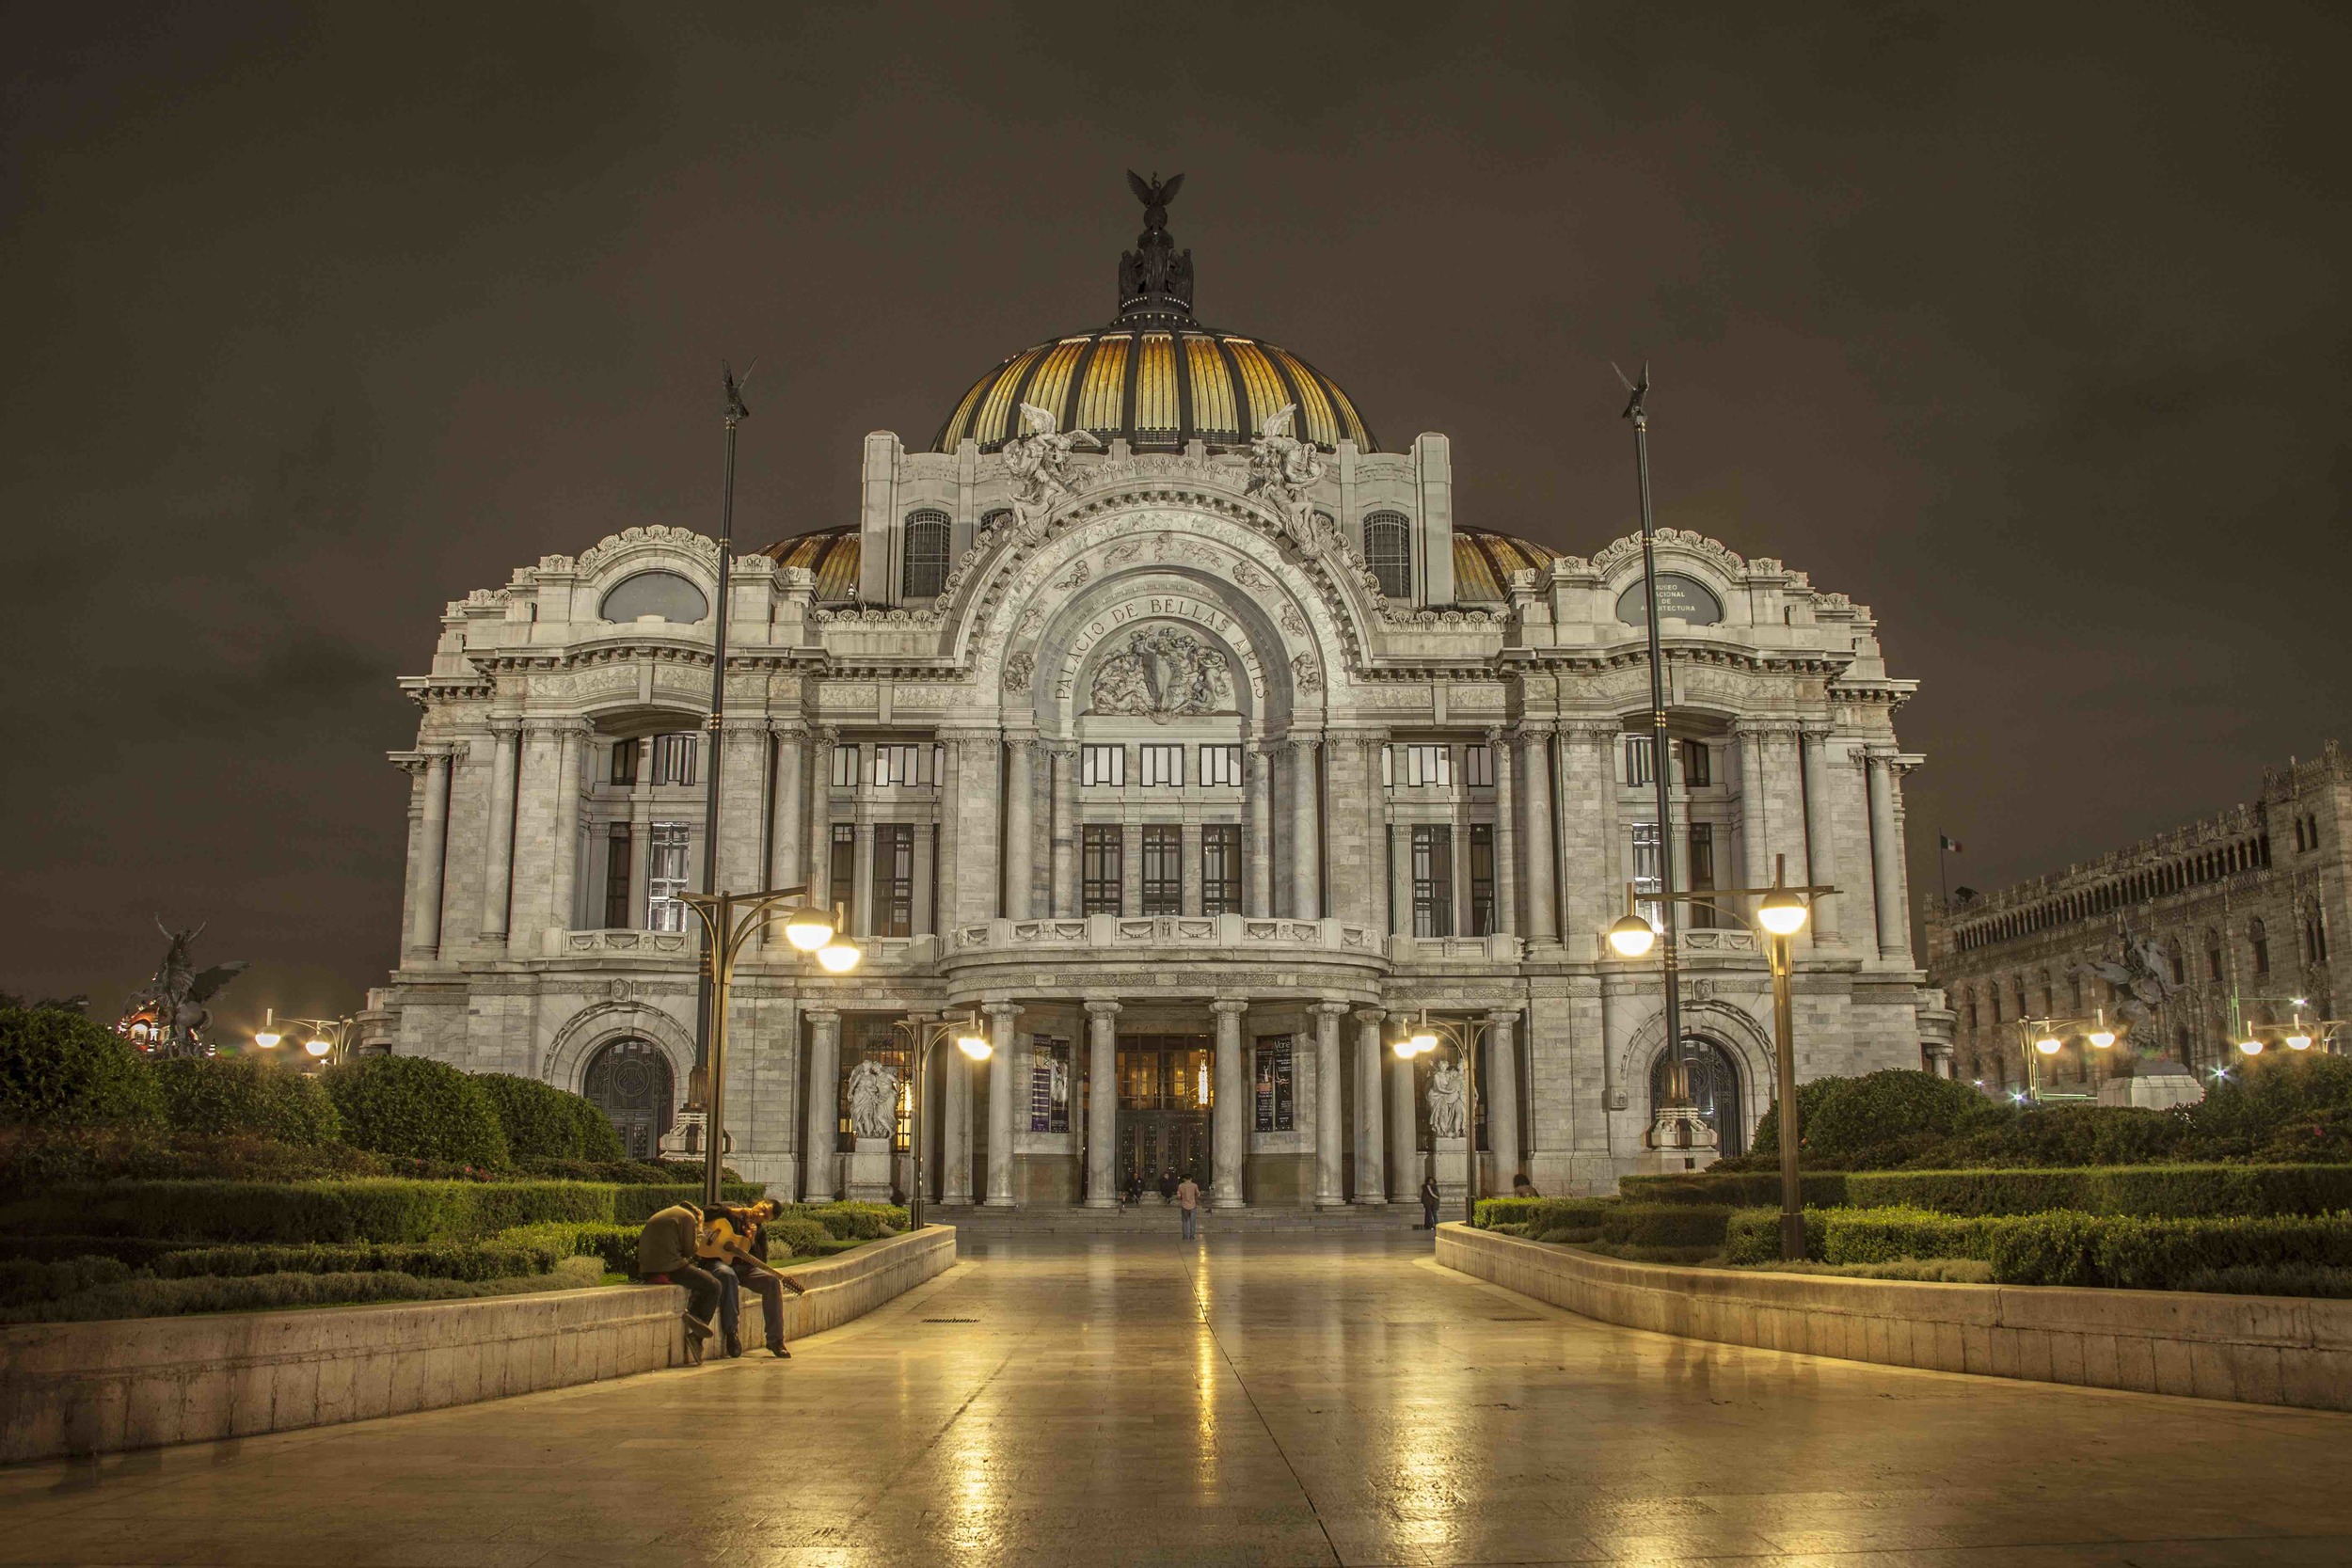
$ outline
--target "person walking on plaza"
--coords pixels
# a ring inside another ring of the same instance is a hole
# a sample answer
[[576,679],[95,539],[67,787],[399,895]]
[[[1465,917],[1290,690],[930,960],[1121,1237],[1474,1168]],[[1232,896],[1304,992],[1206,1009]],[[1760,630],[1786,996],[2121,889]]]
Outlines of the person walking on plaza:
[[1423,1222],[1418,1228],[1434,1230],[1440,1198],[1439,1191],[1433,1176],[1424,1179],[1418,1195],[1423,1212]]
[[722,1299],[722,1286],[713,1273],[699,1264],[695,1250],[704,1227],[701,1210],[684,1201],[659,1211],[644,1223],[638,1243],[637,1276],[644,1281],[680,1285],[689,1297],[684,1315],[690,1362],[699,1362],[703,1345],[713,1336],[711,1319]]
[[1187,1172],[1183,1180],[1174,1189],[1174,1200],[1180,1212],[1183,1238],[1188,1241],[1196,1239],[1197,1213],[1200,1190],[1191,1173]]

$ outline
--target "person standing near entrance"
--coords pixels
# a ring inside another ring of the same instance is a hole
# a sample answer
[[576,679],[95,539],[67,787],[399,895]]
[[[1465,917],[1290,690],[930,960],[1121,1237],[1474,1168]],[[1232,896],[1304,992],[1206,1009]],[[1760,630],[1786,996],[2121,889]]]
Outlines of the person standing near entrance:
[[1180,1211],[1183,1239],[1189,1241],[1196,1239],[1197,1212],[1201,1189],[1188,1171],[1174,1192],[1174,1200]]
[[1418,1195],[1425,1216],[1420,1228],[1434,1230],[1440,1198],[1439,1191],[1433,1175],[1424,1179]]

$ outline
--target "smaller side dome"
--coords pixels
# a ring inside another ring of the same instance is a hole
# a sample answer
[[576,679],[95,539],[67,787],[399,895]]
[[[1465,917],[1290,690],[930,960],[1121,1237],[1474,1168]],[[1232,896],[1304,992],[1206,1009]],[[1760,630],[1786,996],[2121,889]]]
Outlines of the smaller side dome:
[[860,532],[855,525],[841,525],[787,537],[758,552],[785,566],[808,570],[815,576],[816,598],[820,603],[850,603],[857,599],[862,554]]

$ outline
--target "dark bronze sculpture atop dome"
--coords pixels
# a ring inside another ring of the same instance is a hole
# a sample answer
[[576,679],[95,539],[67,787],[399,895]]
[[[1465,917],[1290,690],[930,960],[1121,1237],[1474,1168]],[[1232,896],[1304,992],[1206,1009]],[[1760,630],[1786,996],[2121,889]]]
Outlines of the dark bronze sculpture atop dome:
[[1120,317],[1122,321],[1164,317],[1190,323],[1194,295],[1193,265],[1189,248],[1178,254],[1167,230],[1167,206],[1184,182],[1182,172],[1162,182],[1155,172],[1149,182],[1130,169],[1126,175],[1132,190],[1145,208],[1145,227],[1137,240],[1137,250],[1122,253],[1119,268]]

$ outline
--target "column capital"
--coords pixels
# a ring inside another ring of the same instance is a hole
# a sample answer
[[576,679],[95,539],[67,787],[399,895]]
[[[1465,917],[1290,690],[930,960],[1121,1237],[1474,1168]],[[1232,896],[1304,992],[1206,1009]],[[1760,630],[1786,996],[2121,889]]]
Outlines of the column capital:
[[809,738],[814,742],[821,745],[830,743],[837,739],[841,732],[838,726],[825,723],[816,723],[809,726],[807,732]]
[[796,717],[771,717],[766,721],[769,732],[774,736],[781,739],[797,739],[810,733],[806,722]]
[[1808,719],[1800,721],[1799,728],[1804,738],[1816,741],[1824,740],[1834,733],[1836,725],[1828,719]]
[[837,1023],[841,1015],[837,1008],[825,1005],[806,1005],[802,1007],[803,1014],[811,1021],[818,1023]]
[[1239,1016],[1247,1013],[1252,1004],[1247,999],[1218,998],[1211,1001],[1209,1006],[1212,1012],[1227,1016]]
[[1621,720],[1615,719],[1581,718],[1561,720],[1555,724],[1556,732],[1565,738],[1573,738],[1590,743],[1606,745],[1613,742],[1616,737],[1626,733]]
[[488,727],[493,735],[510,739],[522,729],[522,720],[516,715],[494,715],[487,721]]
[[1001,1001],[983,1004],[980,1010],[993,1021],[1008,1024],[1017,1019],[1025,1009],[1017,1003]]
[[1311,1010],[1322,1015],[1335,1019],[1344,1016],[1352,1010],[1354,1005],[1343,1001],[1333,1001],[1326,1000],[1311,1004]]
[[1386,1008],[1375,1006],[1361,1006],[1354,1009],[1352,1015],[1359,1022],[1369,1024],[1377,1024],[1385,1021],[1388,1015]]
[[1084,1010],[1092,1018],[1116,1018],[1123,1009],[1122,1004],[1115,1000],[1093,998],[1084,999]]
[[1518,1010],[1495,1009],[1485,1014],[1486,1023],[1491,1027],[1505,1029],[1515,1027],[1521,1015]]
[[594,727],[586,719],[569,716],[525,716],[516,721],[527,734],[556,736],[589,733]]

